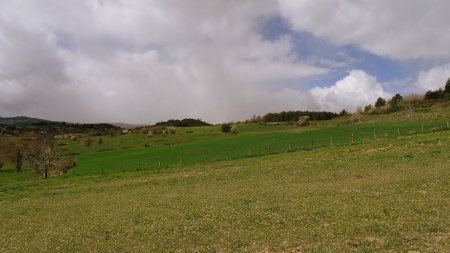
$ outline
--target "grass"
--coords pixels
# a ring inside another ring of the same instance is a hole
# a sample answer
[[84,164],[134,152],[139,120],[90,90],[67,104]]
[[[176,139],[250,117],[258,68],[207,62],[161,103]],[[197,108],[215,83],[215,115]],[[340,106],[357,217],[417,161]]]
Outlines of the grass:
[[[376,138],[395,138],[406,135],[422,133],[422,124],[424,124],[424,131],[435,131],[446,127],[445,121],[441,121],[380,123],[350,125],[321,128],[314,127],[307,131],[294,126],[279,126],[241,125],[242,133],[237,135],[221,134],[218,129],[210,128],[208,138],[197,137],[195,141],[188,142],[189,134],[180,134],[164,137],[158,136],[156,141],[162,138],[167,142],[175,143],[170,145],[143,147],[137,143],[151,139],[141,135],[130,135],[111,138],[105,138],[104,143],[108,147],[106,151],[99,150],[95,151],[95,147],[83,151],[77,156],[78,166],[66,176],[111,173],[139,170],[164,170],[171,166],[205,163],[228,160],[238,159],[255,156],[260,156],[297,150],[308,150],[314,148],[332,145],[347,145],[351,143],[353,138],[354,143],[368,142]],[[113,149],[114,145],[121,142],[127,148],[119,147]],[[68,145],[67,149],[77,150],[81,147]]]
[[64,252],[71,251],[134,252],[156,252],[191,251],[200,252],[223,251],[267,251],[364,252],[397,251],[444,252],[450,248],[450,162],[450,131],[440,131],[378,140],[351,145],[318,148],[308,151],[300,151],[229,161],[171,167],[166,170],[154,170],[101,175],[52,178],[48,180],[23,181],[10,185],[0,185],[0,251],[5,252]]
[[[11,163],[5,165],[6,169],[0,170],[0,252],[70,252],[77,251],[126,252],[172,252],[176,251],[203,252],[219,251],[314,252],[374,252],[397,251],[444,252],[450,248],[450,131],[445,127],[450,111],[443,108],[417,112],[410,117],[404,114],[364,116],[364,124],[338,126],[343,118],[316,122],[305,128],[289,125],[266,126],[254,124],[241,124],[239,135],[222,134],[219,126],[188,128],[179,128],[176,135],[154,135],[132,134],[115,137],[103,136],[103,145],[97,145],[98,137],[92,138],[93,144],[87,148],[83,141],[59,141],[58,146],[65,154],[76,154],[79,165],[65,176],[39,180],[28,170],[16,174]],[[14,137],[1,137],[0,144],[13,145]]]

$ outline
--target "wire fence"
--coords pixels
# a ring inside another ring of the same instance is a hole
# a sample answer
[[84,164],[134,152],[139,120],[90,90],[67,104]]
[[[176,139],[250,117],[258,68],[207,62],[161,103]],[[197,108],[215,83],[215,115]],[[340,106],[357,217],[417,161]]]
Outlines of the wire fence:
[[385,124],[356,124],[296,133],[288,132],[281,132],[237,137],[221,140],[203,141],[196,143],[191,143],[169,147],[163,147],[117,153],[96,161],[81,161],[86,162],[86,166],[78,166],[67,175],[80,175],[103,174],[131,171],[141,171],[145,170],[160,171],[175,167],[208,163],[277,154],[303,150],[305,151],[328,146],[338,146],[367,143],[382,139],[397,138],[403,136],[450,129],[449,120],[436,120],[409,122],[401,122]]

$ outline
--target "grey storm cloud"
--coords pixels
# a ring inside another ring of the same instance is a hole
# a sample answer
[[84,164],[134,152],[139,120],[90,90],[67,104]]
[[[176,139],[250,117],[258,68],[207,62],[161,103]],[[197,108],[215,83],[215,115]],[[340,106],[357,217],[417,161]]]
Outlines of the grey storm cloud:
[[[61,1],[57,0],[37,1],[3,0],[0,5],[0,116],[25,115],[75,122],[121,122],[150,123],[171,118],[195,117],[214,122],[246,119],[252,115],[272,111],[306,109],[331,109],[335,111],[356,106],[345,101],[325,101],[329,92],[342,91],[343,87],[351,87],[356,82],[364,82],[357,94],[363,94],[375,88],[377,94],[386,95],[375,79],[363,71],[354,71],[331,87],[300,91],[284,87],[287,83],[327,74],[331,70],[297,57],[291,37],[286,35],[274,40],[266,40],[261,34],[261,25],[264,20],[280,15],[290,23],[294,29],[310,31],[318,36],[325,36],[339,43],[355,43],[368,50],[392,57],[403,57],[403,53],[391,44],[368,42],[383,26],[370,28],[353,35],[344,34],[338,35],[320,28],[324,24],[312,19],[318,10],[309,7],[306,2],[265,0],[260,1],[154,0],[121,0],[101,1],[77,0]],[[442,50],[449,50],[446,41],[440,41],[432,50],[417,51],[417,57],[434,57]],[[344,30],[346,23],[338,17],[338,28]],[[365,4],[359,4],[352,9],[361,8],[360,12],[366,11]],[[297,19],[303,13],[307,22]],[[359,103],[372,102],[367,98]],[[344,1],[350,4],[360,1]],[[429,25],[438,23],[433,19]],[[399,20],[387,20],[394,23]],[[405,35],[404,40],[411,38]],[[351,82],[348,86],[342,83]]]

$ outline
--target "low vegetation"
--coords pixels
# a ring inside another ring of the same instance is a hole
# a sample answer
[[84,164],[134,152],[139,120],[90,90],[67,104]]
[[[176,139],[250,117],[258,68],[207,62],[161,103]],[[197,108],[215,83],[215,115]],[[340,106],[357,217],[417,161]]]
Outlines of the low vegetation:
[[445,252],[450,246],[449,194],[450,170],[448,162],[450,131],[443,131],[345,146],[324,148],[200,165],[177,167],[167,170],[50,179],[46,181],[25,181],[11,185],[0,184],[0,195],[2,210],[0,214],[0,244],[3,252],[94,251],[144,252],[153,251],[267,251],[271,252],[290,251],[306,251],[369,252],[392,251]]
[[[253,119],[245,123],[230,123],[219,125],[184,126],[200,122],[173,120],[153,126],[143,126],[132,129],[122,129],[106,125],[82,125],[20,119],[21,123],[8,125],[0,137],[0,252],[65,252],[69,251],[122,252],[171,252],[178,251],[201,252],[221,251],[280,252],[352,252],[445,252],[450,246],[449,196],[450,192],[450,107],[446,98],[432,99],[420,95],[401,96],[397,94],[388,100],[378,99],[376,103],[352,113],[304,115],[300,112],[272,114]],[[331,119],[318,120],[323,116]]]

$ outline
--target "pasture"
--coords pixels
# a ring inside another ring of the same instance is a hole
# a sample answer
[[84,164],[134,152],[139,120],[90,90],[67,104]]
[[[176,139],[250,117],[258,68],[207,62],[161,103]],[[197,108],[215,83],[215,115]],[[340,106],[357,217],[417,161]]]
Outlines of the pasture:
[[[65,148],[70,152],[77,154],[78,166],[66,176],[93,174],[118,173],[117,172],[144,170],[165,170],[170,167],[230,160],[303,150],[308,150],[321,147],[347,145],[373,141],[382,138],[392,139],[401,136],[410,135],[439,130],[446,128],[446,122],[442,120],[423,121],[361,124],[327,127],[313,126],[305,129],[294,126],[276,126],[240,125],[241,132],[237,135],[221,134],[219,126],[209,127],[202,129],[181,129],[192,133],[188,134],[183,132],[172,135],[149,137],[145,135],[128,135],[116,137],[104,137],[102,146],[94,144],[89,148],[85,147],[82,142],[78,144],[68,144]],[[97,143],[94,138],[93,143]]]
[[353,251],[364,252],[397,251],[443,252],[450,248],[450,201],[450,165],[449,161],[450,131],[440,131],[358,143],[354,145],[345,145],[235,160],[173,167],[169,170],[156,170],[70,177],[57,177],[46,180],[33,180],[18,182],[13,185],[1,185],[0,242],[2,252],[94,251],[113,252],[148,252],[187,251],[191,252],[232,251],[320,251]]
[[[72,252],[76,251],[127,252],[212,252],[260,251],[319,252],[365,252],[396,251],[443,252],[450,247],[450,132],[447,126],[447,113],[423,112],[410,117],[403,115],[378,115],[365,118],[364,123],[339,125],[343,119],[313,122],[308,128],[285,124],[272,126],[253,124],[239,124],[239,134],[222,134],[219,126],[179,128],[176,134],[156,135],[137,134],[91,137],[89,146],[85,145],[86,139],[58,141],[58,148],[65,154],[75,154],[79,164],[63,176],[40,180],[29,169],[17,174],[10,162],[0,173],[0,252]],[[11,137],[2,137],[5,143],[15,140]]]

